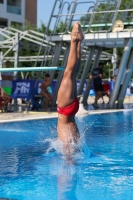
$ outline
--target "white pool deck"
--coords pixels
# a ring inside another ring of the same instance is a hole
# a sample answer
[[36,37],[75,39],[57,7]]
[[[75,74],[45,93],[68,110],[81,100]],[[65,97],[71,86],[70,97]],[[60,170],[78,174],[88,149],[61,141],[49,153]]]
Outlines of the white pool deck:
[[[55,112],[19,112],[15,113],[0,113],[0,123],[8,122],[19,121],[25,121],[29,120],[42,119],[57,118],[58,116],[59,115]],[[75,115],[78,116],[83,116],[91,114],[96,114],[109,113],[114,112],[129,111],[129,109],[121,109],[117,110],[113,109],[114,110],[98,110],[88,111],[88,113],[82,113]]]
[[[29,120],[40,119],[57,118],[58,116],[58,115],[56,111],[42,112],[44,111],[35,112],[37,111],[19,111],[24,109],[18,109],[18,111],[4,113],[0,112],[0,123],[8,122],[19,121],[24,121]],[[108,109],[106,108],[106,104],[99,103],[100,108],[99,109],[95,109],[92,105],[94,99],[88,100],[88,107],[87,105],[86,110],[83,109],[83,105],[81,104],[80,103],[80,108],[78,114],[77,112],[76,116],[83,116],[93,114],[100,114],[104,113],[117,112],[133,110],[133,100],[130,98],[126,98],[124,102],[124,109]],[[17,105],[20,107],[24,108],[24,105]]]

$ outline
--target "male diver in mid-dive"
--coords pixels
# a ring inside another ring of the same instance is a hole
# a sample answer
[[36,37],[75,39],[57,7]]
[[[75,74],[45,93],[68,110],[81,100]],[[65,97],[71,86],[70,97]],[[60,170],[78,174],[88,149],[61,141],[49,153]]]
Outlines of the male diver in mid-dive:
[[63,142],[64,152],[66,155],[70,155],[72,150],[72,148],[70,148],[71,144],[77,144],[79,140],[80,137],[78,128],[75,122],[75,115],[77,112],[79,108],[79,102],[77,98],[77,91],[76,76],[76,72],[78,67],[80,63],[81,55],[81,42],[84,38],[84,36],[82,32],[80,24],[77,22],[75,22],[71,33],[71,37],[70,50],[68,58],[67,64],[61,83],[58,93],[57,100],[58,106],[57,104],[58,120],[58,127],[57,125],[58,138]]

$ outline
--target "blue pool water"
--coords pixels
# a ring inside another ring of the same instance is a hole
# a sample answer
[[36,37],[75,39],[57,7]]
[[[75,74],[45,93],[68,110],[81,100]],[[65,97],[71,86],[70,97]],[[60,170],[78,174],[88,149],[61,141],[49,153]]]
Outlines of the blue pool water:
[[79,160],[73,163],[68,163],[55,151],[47,152],[49,145],[46,139],[50,139],[55,145],[57,135],[56,131],[57,119],[39,120],[32,121],[0,124],[0,197],[22,200],[102,200],[133,200],[133,133],[133,111],[115,113],[91,115],[82,117],[77,117],[76,120],[82,137],[92,153],[91,153],[90,157]]

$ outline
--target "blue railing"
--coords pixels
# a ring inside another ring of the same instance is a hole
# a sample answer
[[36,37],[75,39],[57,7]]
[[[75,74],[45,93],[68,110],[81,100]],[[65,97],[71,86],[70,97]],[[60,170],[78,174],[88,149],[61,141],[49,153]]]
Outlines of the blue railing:
[[11,6],[7,6],[7,12],[15,14],[21,15],[21,8],[19,7]]

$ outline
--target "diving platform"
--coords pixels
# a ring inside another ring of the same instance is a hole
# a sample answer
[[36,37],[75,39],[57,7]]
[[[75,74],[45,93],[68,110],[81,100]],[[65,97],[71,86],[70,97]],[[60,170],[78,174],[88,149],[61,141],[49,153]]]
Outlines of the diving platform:
[[[116,32],[98,33],[89,33],[84,35],[84,38],[83,43],[87,46],[97,46],[102,47],[113,48],[124,47],[125,45],[125,40],[128,39],[133,38],[133,31],[126,31],[124,32]],[[71,36],[70,34],[67,34],[63,35],[58,35],[48,36],[45,38],[49,41],[56,42],[62,42],[60,41],[66,42],[70,42]]]

